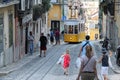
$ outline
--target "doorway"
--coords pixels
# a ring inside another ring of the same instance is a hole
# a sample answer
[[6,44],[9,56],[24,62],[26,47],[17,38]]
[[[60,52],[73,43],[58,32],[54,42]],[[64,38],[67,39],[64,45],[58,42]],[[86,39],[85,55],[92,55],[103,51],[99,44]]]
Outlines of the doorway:
[[60,32],[60,21],[52,20],[51,23],[51,29],[54,30],[58,29]]

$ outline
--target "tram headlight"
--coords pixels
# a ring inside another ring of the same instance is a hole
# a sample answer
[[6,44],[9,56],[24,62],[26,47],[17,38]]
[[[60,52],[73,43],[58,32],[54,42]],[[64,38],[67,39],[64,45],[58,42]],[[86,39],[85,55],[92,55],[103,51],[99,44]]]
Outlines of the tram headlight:
[[70,40],[72,40],[72,37],[70,37]]

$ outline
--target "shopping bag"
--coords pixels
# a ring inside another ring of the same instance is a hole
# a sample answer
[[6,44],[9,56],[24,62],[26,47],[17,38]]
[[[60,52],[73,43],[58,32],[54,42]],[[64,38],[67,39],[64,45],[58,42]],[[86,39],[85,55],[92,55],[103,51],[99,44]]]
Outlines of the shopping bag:
[[62,55],[57,62],[57,64],[63,65],[63,63],[64,59]]
[[75,66],[76,68],[80,68],[81,66],[81,60],[79,56],[76,60]]
[[41,44],[39,40],[38,45],[39,48]]
[[110,56],[108,58],[109,67],[113,69],[114,69],[113,65],[112,64]]

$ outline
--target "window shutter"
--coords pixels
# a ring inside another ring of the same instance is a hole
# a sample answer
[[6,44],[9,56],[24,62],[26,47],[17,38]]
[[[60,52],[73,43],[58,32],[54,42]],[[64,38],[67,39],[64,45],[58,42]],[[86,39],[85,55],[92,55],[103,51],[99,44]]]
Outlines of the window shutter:
[[25,9],[25,0],[21,0],[21,10],[24,11]]

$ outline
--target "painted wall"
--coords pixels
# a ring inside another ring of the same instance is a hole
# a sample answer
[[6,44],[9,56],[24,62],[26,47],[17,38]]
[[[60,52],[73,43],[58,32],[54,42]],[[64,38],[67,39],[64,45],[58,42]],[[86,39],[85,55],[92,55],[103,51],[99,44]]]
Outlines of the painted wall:
[[62,10],[61,5],[55,4],[53,4],[53,6],[48,13],[48,27],[50,30],[51,24],[51,20],[56,20],[60,21],[62,16]]

